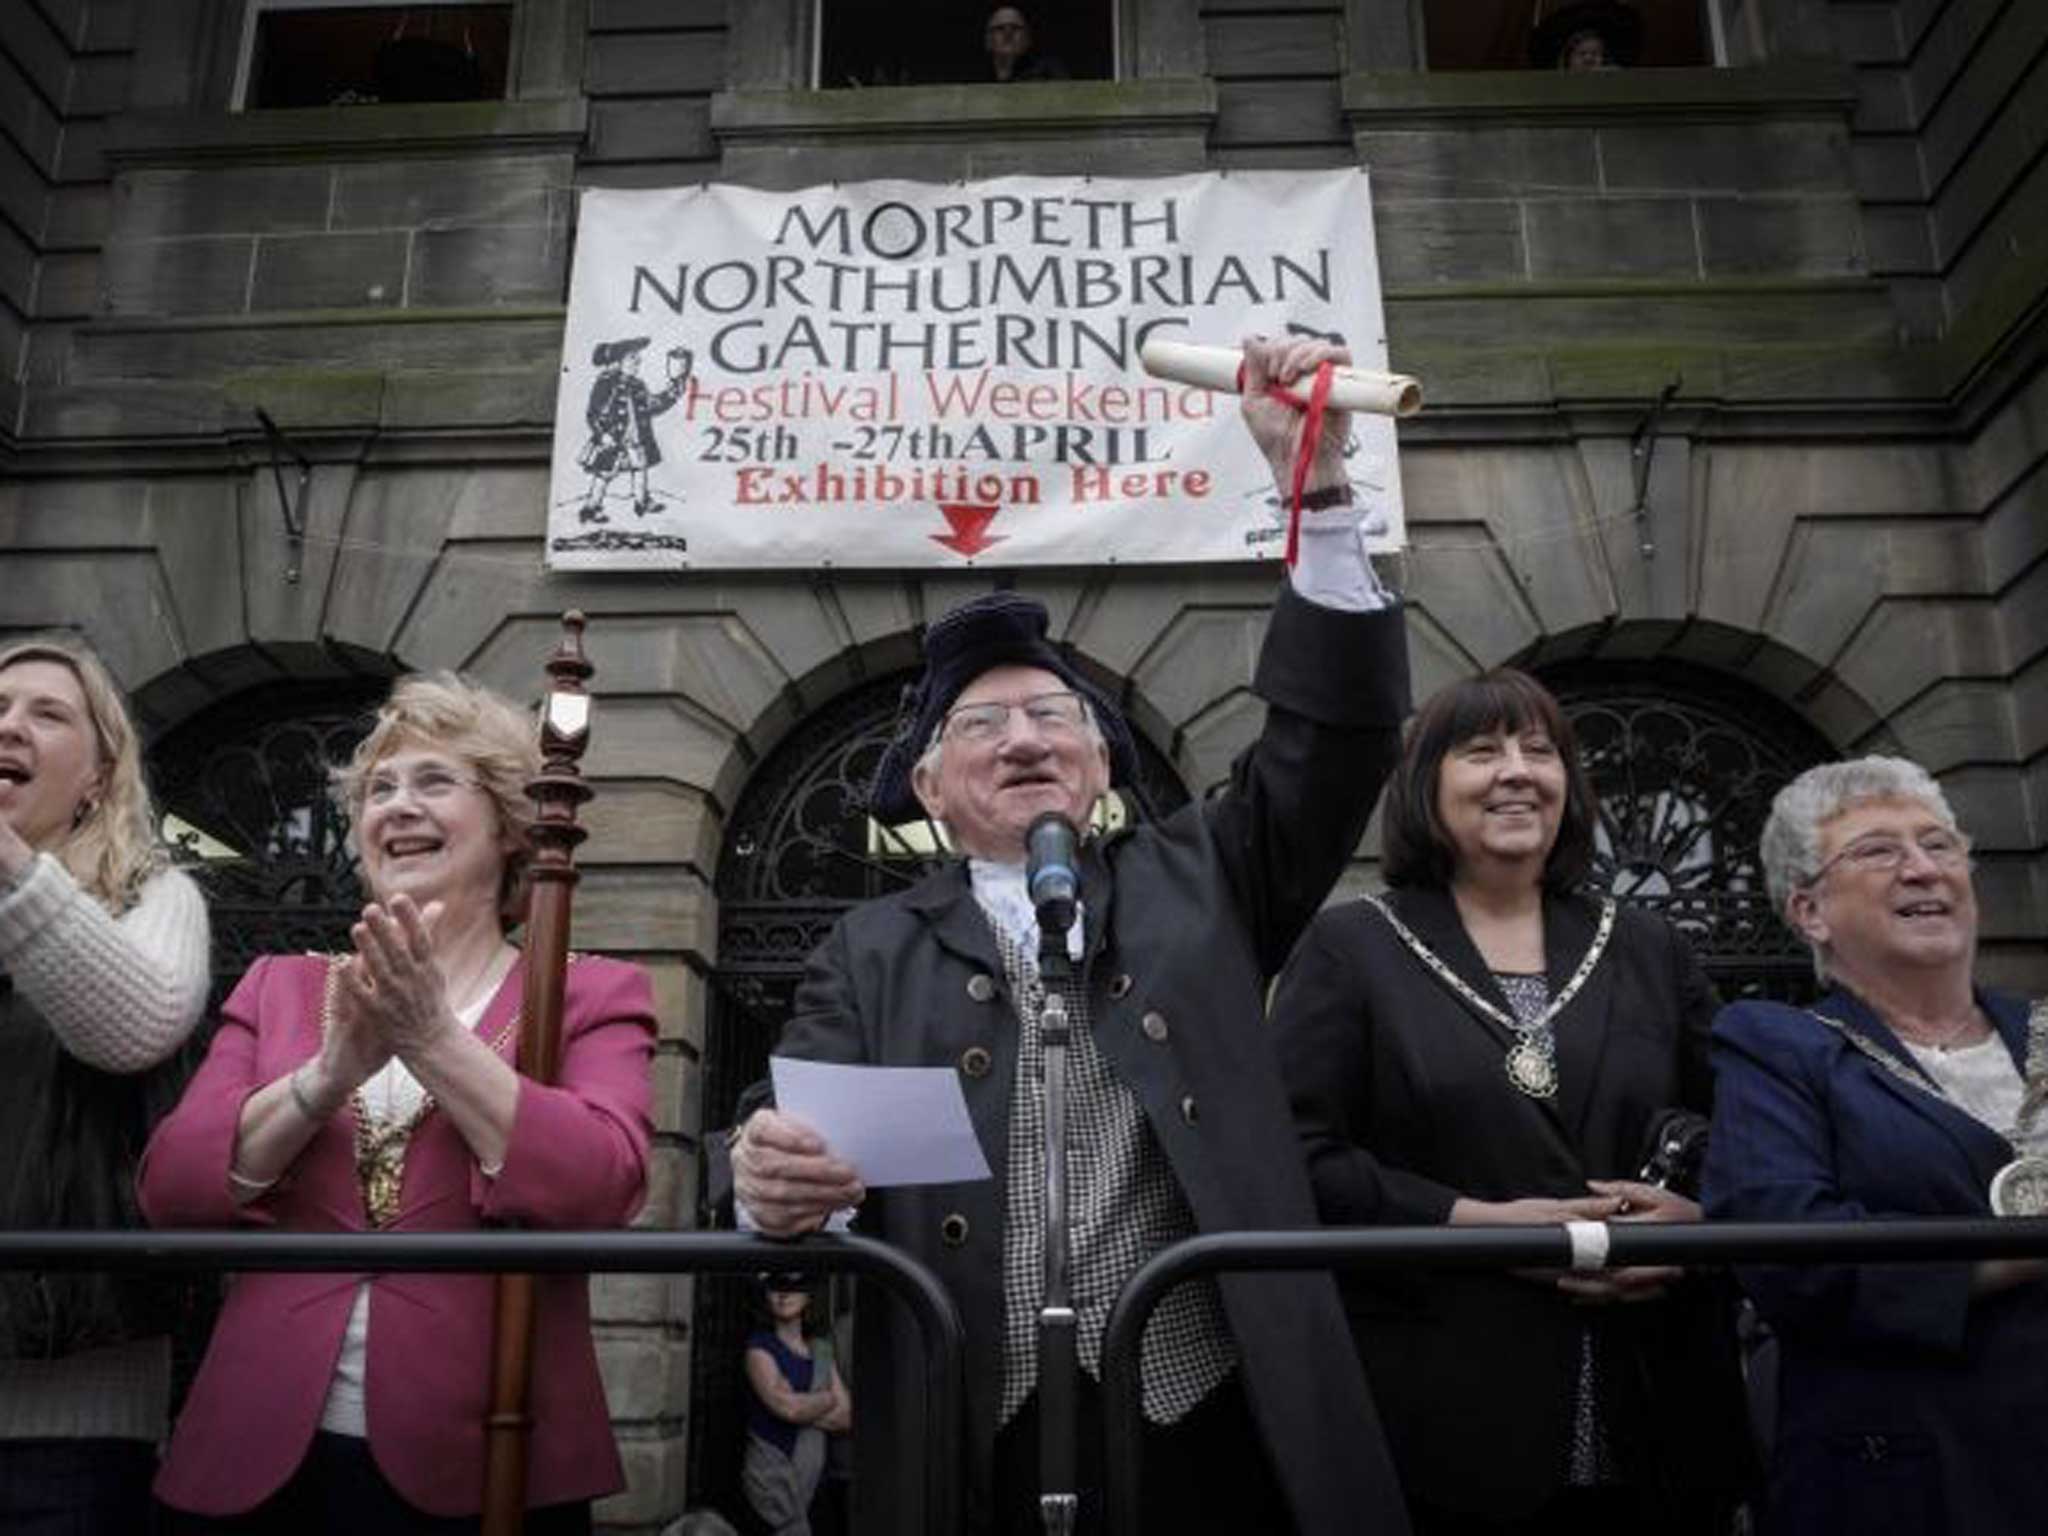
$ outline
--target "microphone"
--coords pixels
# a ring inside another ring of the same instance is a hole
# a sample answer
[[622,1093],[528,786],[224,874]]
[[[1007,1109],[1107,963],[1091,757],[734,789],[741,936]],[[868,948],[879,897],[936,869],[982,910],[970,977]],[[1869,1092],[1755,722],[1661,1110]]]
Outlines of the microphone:
[[1079,890],[1078,857],[1079,834],[1073,822],[1060,812],[1048,810],[1031,821],[1026,834],[1026,890],[1035,910],[1042,938],[1055,935],[1064,936],[1075,920]]
[[[1243,357],[1239,348],[1191,344],[1154,339],[1146,341],[1140,351],[1140,361],[1149,376],[1230,394],[1241,392]],[[1422,389],[1419,381],[1410,376],[1338,366],[1334,368],[1328,405],[1337,409],[1402,418],[1416,414],[1422,407]]]

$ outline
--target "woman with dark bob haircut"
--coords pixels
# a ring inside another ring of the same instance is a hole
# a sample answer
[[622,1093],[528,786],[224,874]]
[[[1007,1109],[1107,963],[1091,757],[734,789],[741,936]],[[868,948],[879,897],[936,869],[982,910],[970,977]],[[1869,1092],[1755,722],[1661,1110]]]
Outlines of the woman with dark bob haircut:
[[[1273,998],[1274,1037],[1322,1218],[1332,1224],[1527,1224],[1699,1220],[1691,1189],[1658,1153],[1702,1126],[1711,1091],[1706,1042],[1717,999],[1681,936],[1664,922],[1581,888],[1593,858],[1599,811],[1569,723],[1553,696],[1528,674],[1505,668],[1447,685],[1420,709],[1381,807],[1388,893],[1327,908],[1305,933]],[[1348,1280],[1345,1298],[1419,1532],[1725,1532],[1747,1477],[1749,1456],[1726,1287],[1667,1268],[1547,1274],[1377,1273]]]

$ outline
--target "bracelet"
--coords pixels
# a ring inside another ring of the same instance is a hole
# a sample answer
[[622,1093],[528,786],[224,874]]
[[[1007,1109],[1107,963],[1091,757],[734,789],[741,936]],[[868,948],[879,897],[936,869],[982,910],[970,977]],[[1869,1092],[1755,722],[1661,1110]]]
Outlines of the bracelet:
[[277,1184],[277,1178],[255,1179],[241,1173],[231,1165],[227,1172],[227,1179],[233,1194],[240,1200],[252,1200],[261,1196]]
[[1303,511],[1318,511],[1340,506],[1350,506],[1353,501],[1352,490],[1348,482],[1305,492],[1299,502]]
[[325,1122],[334,1112],[333,1108],[323,1111],[318,1109],[304,1089],[300,1079],[302,1074],[310,1063],[303,1063],[288,1076],[288,1090],[292,1101],[303,1116],[316,1124]]

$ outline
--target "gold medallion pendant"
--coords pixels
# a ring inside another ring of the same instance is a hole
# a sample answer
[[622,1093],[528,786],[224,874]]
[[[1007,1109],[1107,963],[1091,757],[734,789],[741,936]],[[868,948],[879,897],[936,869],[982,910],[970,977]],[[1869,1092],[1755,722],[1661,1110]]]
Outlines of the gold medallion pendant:
[[1554,1054],[1542,1049],[1529,1040],[1524,1038],[1509,1050],[1505,1062],[1508,1079],[1517,1090],[1531,1097],[1546,1099],[1554,1097],[1559,1082]]

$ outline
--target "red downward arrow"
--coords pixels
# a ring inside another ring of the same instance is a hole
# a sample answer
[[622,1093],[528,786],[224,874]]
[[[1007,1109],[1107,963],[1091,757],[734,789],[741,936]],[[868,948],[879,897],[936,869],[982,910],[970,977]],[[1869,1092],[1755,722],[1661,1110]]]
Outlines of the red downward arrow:
[[932,534],[932,540],[965,556],[973,556],[1002,541],[1004,536],[990,536],[985,531],[1001,509],[1000,504],[940,504],[940,509],[953,530],[950,534]]

